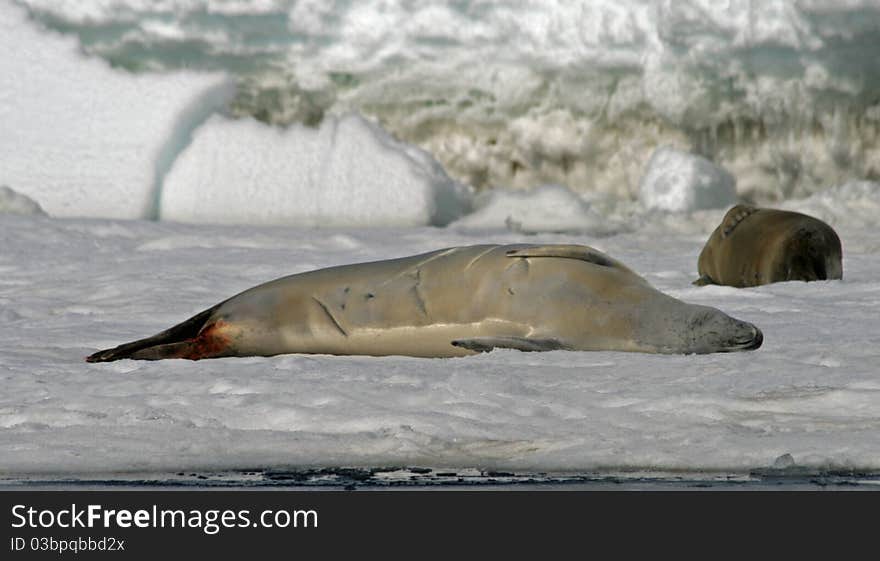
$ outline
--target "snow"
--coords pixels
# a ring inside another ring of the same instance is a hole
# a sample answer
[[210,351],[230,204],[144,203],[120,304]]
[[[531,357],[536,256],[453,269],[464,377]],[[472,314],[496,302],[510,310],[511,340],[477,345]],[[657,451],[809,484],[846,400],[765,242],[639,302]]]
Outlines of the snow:
[[453,223],[453,227],[469,230],[508,229],[525,233],[548,232],[587,232],[599,234],[614,230],[614,224],[594,210],[588,201],[564,186],[556,185],[543,185],[530,190],[518,191],[502,189],[495,189],[483,192],[476,199],[474,203],[475,210]]
[[783,202],[782,207],[786,209],[804,213],[818,218],[835,227],[844,226],[855,228],[871,229],[877,223],[877,219],[880,214],[880,183],[869,181],[852,181],[845,184],[824,190],[804,199],[793,199]]
[[85,363],[83,358],[92,351],[159,331],[243,289],[279,276],[336,264],[395,257],[452,245],[524,241],[519,232],[470,233],[452,228],[360,229],[315,230],[252,226],[227,226],[1,215],[0,232],[6,249],[0,256],[0,295],[2,354],[0,365],[0,473],[7,477],[42,473],[75,475],[116,472],[357,465],[419,465],[443,467],[576,472],[622,469],[743,471],[772,465],[787,453],[803,468],[880,469],[880,349],[878,228],[838,228],[846,249],[843,281],[777,284],[754,288],[693,287],[697,255],[708,233],[645,230],[604,237],[547,234],[527,237],[529,243],[589,243],[623,261],[663,291],[690,302],[711,305],[759,326],[766,337],[762,348],[753,352],[689,356],[602,352],[523,353],[505,350],[458,360],[301,355],[185,361]]
[[669,147],[660,147],[654,153],[648,163],[647,168],[640,182],[640,200],[645,208],[679,212],[728,207],[736,202],[736,180],[730,173],[703,157],[679,151]]
[[349,115],[338,119],[328,118],[316,129],[295,125],[283,131],[249,119],[236,120],[215,116],[196,131],[192,142],[179,156],[164,183],[160,204],[160,219],[188,222],[284,224],[303,226],[415,226],[447,223],[461,215],[469,205],[469,190],[449,178],[441,166],[426,152],[395,140],[378,126],[357,115]]
[[133,75],[111,69],[105,62],[84,57],[79,51],[76,40],[36,28],[20,7],[4,2],[0,4],[0,96],[0,152],[0,183],[11,185],[22,194],[33,199],[52,215],[130,218],[146,218],[154,214],[156,190],[165,171],[193,128],[232,97],[235,89],[227,77],[214,73],[177,72],[165,75]]

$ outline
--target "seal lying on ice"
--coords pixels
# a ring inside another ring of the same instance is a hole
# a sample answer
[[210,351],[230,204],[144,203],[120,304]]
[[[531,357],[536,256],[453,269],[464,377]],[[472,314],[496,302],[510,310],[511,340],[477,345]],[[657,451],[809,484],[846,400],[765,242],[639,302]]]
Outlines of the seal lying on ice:
[[842,252],[840,238],[829,225],[819,219],[795,212],[738,205],[729,210],[720,224],[711,235],[698,258],[698,273],[701,277],[693,283],[698,285],[715,284],[744,287],[794,280],[810,281],[842,278]]
[[92,354],[87,361],[98,362],[122,359],[202,358],[309,353],[453,357],[505,347],[526,351],[569,350],[610,350],[664,353],[704,353],[756,349],[763,343],[760,330],[710,307],[688,304],[659,292],[625,266],[591,247],[576,245],[481,245],[451,248],[398,259],[333,267],[289,276],[251,288],[155,336]]

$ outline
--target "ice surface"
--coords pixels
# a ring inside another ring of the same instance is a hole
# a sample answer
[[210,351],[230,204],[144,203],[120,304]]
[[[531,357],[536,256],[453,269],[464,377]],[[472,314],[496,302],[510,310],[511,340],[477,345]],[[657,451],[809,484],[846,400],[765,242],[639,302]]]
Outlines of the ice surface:
[[0,5],[0,147],[0,180],[35,200],[49,213],[56,216],[95,216],[125,218],[148,217],[154,213],[156,184],[191,130],[210,113],[227,103],[233,93],[233,86],[223,75],[179,71],[165,75],[134,75],[110,68],[103,60],[87,58],[80,53],[75,39],[38,29],[21,8],[4,1]]
[[[741,471],[774,465],[785,454],[805,468],[880,469],[880,248],[877,224],[867,228],[838,226],[846,249],[844,281],[791,282],[746,289],[692,286],[698,254],[713,223],[700,232],[683,234],[661,227],[603,238],[547,234],[525,238],[517,232],[471,233],[453,229],[417,228],[394,230],[305,230],[248,226],[212,226],[157,222],[54,219],[1,215],[0,230],[5,249],[0,254],[0,340],[0,474],[113,472],[356,465],[368,466],[413,465],[547,471],[624,469]],[[687,301],[715,306],[763,328],[765,345],[756,352],[687,356],[600,352],[527,353],[503,351],[461,359],[372,358],[293,355],[263,358],[87,364],[83,358],[92,351],[156,332],[243,289],[279,276],[336,264],[401,256],[455,244],[524,242],[589,243],[626,263],[659,289]]]
[[664,144],[705,155],[737,175],[739,192],[765,202],[809,195],[830,185],[880,175],[880,56],[880,3],[875,1],[783,0],[720,2],[713,0],[534,0],[519,2],[488,2],[376,0],[273,0],[264,2],[109,0],[98,2],[24,0],[47,24],[77,34],[87,52],[99,53],[117,65],[138,70],[187,67],[230,70],[241,78],[235,111],[272,122],[319,122],[323,115],[359,111],[376,119],[395,136],[428,149],[454,177],[478,187],[530,188],[545,183],[564,184],[579,192],[595,191],[635,199],[642,170],[656,147]]
[[729,172],[702,157],[679,151],[669,147],[661,147],[656,150],[649,161],[640,183],[640,200],[645,208],[678,212],[727,207],[736,202],[736,180]]
[[302,226],[409,226],[445,224],[461,215],[469,206],[469,190],[450,179],[439,164],[428,154],[413,146],[396,141],[379,127],[356,114],[338,118],[327,118],[318,129],[294,125],[284,131],[249,119],[237,120],[214,117],[197,130],[192,143],[180,154],[165,181],[160,203],[161,219],[190,222],[283,224]]
[[5,185],[0,185],[0,214],[40,215],[46,215],[45,211],[34,201],[30,198],[17,192]]

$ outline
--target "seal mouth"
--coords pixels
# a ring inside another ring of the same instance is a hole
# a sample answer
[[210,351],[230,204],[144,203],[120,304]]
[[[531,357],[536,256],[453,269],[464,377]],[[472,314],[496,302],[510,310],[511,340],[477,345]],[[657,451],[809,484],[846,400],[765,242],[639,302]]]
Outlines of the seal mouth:
[[748,325],[752,332],[748,337],[739,338],[733,341],[733,345],[729,346],[724,350],[729,352],[736,351],[745,351],[758,349],[763,344],[763,334],[760,329],[752,325],[748,324]]

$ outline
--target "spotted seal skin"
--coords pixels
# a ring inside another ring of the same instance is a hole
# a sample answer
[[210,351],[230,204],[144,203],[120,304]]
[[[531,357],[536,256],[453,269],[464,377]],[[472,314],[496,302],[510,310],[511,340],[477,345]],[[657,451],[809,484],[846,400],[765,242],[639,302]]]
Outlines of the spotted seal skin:
[[841,279],[843,275],[841,242],[836,232],[826,223],[816,218],[795,212],[738,205],[728,211],[720,224],[711,234],[698,259],[698,273],[700,277],[694,284],[701,285],[714,284],[738,287],[747,287],[787,281],[809,281]]
[[480,245],[450,248],[400,259],[339,266],[288,276],[251,288],[157,335],[90,355],[88,362],[99,362],[123,359],[203,358],[308,353],[347,355],[407,355],[421,357],[454,357],[508,347],[525,351],[574,350],[607,350],[664,353],[703,353],[746,350],[760,347],[763,337],[759,329],[711,307],[688,304],[657,291],[624,265],[591,247],[575,245]]

